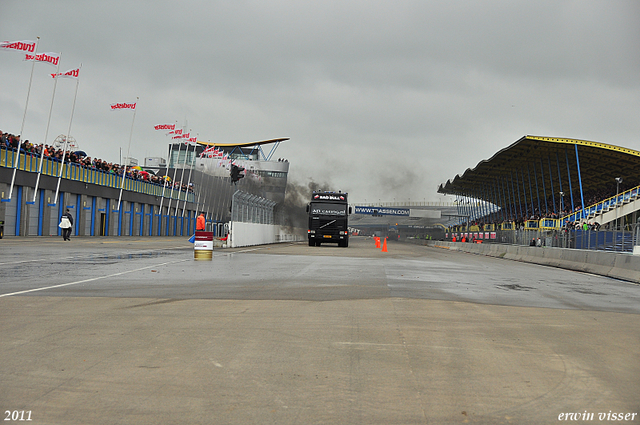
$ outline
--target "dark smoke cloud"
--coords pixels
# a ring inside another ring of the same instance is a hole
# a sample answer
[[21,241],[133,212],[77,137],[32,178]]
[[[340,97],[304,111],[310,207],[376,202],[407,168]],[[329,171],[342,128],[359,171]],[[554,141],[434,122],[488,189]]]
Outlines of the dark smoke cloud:
[[281,206],[281,210],[284,220],[284,224],[287,228],[294,229],[307,229],[308,225],[308,216],[306,210],[306,205],[310,202],[313,191],[322,190],[333,190],[331,184],[325,182],[319,183],[311,180],[306,183],[300,183],[288,180],[286,189],[285,200]]
[[[425,178],[428,174],[424,169],[408,165],[399,164],[395,166],[388,165],[381,170],[376,174],[377,187],[379,192],[379,197],[384,202],[389,202],[395,199],[398,201],[407,201],[413,197],[414,201],[418,199],[424,194]],[[410,165],[413,161],[404,161]],[[375,198],[372,202],[378,201]]]

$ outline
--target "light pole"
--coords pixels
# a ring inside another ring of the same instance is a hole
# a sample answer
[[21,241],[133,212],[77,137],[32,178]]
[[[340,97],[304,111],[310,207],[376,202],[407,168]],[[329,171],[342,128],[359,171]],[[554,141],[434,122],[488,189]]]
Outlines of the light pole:
[[619,208],[618,204],[619,186],[623,181],[623,178],[619,177],[616,177],[615,180],[617,185],[616,194],[616,227],[617,229],[619,225],[618,220],[619,212],[618,208]]

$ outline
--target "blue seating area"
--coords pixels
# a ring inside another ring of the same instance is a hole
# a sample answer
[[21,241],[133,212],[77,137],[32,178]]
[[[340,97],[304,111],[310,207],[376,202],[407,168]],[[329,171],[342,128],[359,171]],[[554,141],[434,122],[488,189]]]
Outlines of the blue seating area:
[[637,199],[640,195],[640,186],[638,186],[612,197],[606,199],[594,205],[585,208],[584,211],[580,210],[573,213],[562,218],[561,222],[563,226],[568,222],[575,222],[586,219],[588,220],[593,218],[598,215],[602,214],[633,201]]

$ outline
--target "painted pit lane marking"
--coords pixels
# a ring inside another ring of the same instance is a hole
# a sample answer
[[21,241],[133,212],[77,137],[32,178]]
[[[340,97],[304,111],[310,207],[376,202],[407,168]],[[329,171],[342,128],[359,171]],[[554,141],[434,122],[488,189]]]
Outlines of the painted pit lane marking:
[[28,293],[41,291],[63,287],[85,283],[99,280],[127,274],[136,272],[147,269],[154,268],[161,266],[183,262],[190,261],[194,260],[191,258],[178,260],[162,263],[131,270],[98,277],[91,278],[78,281],[55,285],[45,287],[35,288],[27,290],[4,294],[0,294],[0,298],[5,297],[16,295],[20,295]]
[[[57,258],[53,257],[49,258],[43,258],[24,260],[5,262],[0,263],[0,266],[5,265],[22,264],[26,263],[46,261],[46,262],[66,260],[69,259],[74,259],[89,258],[94,256],[97,254],[90,254],[88,255],[79,255]],[[144,253],[152,254],[156,252],[160,252],[166,250],[181,250],[186,248],[178,245],[177,247],[171,247],[165,248],[161,250],[155,250],[147,251]],[[130,253],[124,253],[118,255],[137,255]]]
[[[85,283],[131,273],[147,269],[165,265],[189,261],[193,261],[192,257],[187,259],[184,259],[157,264],[136,269],[93,278],[72,282],[44,287],[36,288],[4,294],[0,294],[0,298],[29,293],[36,292],[63,287]],[[261,249],[263,248],[255,248],[234,252],[237,253],[243,253]],[[215,255],[213,256],[228,255],[233,254],[233,251],[228,253]],[[69,258],[79,258],[77,257],[66,257]],[[28,260],[31,261],[39,261],[37,260]],[[176,247],[175,249],[180,249]]]

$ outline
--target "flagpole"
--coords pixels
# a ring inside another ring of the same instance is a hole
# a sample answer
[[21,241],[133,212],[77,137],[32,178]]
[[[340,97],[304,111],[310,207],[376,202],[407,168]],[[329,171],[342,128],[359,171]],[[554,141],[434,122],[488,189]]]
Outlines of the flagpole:
[[[181,179],[180,183],[179,192],[181,192],[181,188],[183,183],[184,177],[184,173],[187,162],[188,157],[188,153],[190,145],[188,138],[187,137],[186,146],[187,144],[185,155],[185,157],[182,169],[181,175]],[[179,209],[179,195],[176,204],[176,215],[177,217],[177,212]],[[186,192],[185,194],[185,200],[186,198]],[[190,137],[190,134],[191,130],[190,130],[189,135]]]
[[196,212],[200,212],[200,201],[202,192],[203,178],[201,178],[201,181],[199,185],[198,183],[198,195],[196,205]]
[[193,168],[195,161],[195,157],[197,146],[197,141],[194,147],[194,160],[191,164],[188,180],[187,189],[185,196],[185,199],[183,204],[182,217],[184,217],[185,213],[186,205],[189,192],[189,188],[191,181],[191,177]]
[[[166,178],[165,180],[163,175],[163,189],[161,197],[160,210],[160,215],[159,228],[161,231],[162,227],[162,222],[163,212],[162,208],[165,194],[166,182]],[[169,171],[169,167],[171,156],[173,144],[171,142],[170,147],[168,161],[166,167],[166,172],[168,175]]]
[[[137,109],[137,104],[139,100],[139,97],[136,98],[136,103],[132,120],[132,124],[131,127],[128,147],[127,154],[127,160],[129,160],[130,156],[130,149],[134,125]],[[122,178],[122,182],[119,197],[117,210],[119,211],[120,209],[122,194],[125,180],[126,176],[127,165],[125,164],[124,166]]]
[[[162,209],[163,202],[165,194],[166,181],[163,175],[163,189],[161,197],[161,200],[160,209]],[[172,148],[172,144],[171,143],[169,153],[169,157],[171,157]],[[167,174],[168,172],[168,165],[170,164],[167,164]]]
[[[204,184],[204,177],[201,176],[200,181],[198,185],[198,195],[197,199],[196,208],[197,212],[200,212],[200,203],[202,192],[202,188]],[[206,169],[203,169],[202,175],[203,174],[205,174]],[[203,156],[204,152],[200,154]],[[198,177],[197,176],[193,178],[195,179],[194,180]],[[194,183],[195,185],[195,180]]]
[[[59,76],[58,76],[60,68],[60,61],[59,59],[54,79],[54,84],[51,102],[50,108],[47,125],[41,151],[40,160],[33,198],[32,202],[35,203],[37,196],[42,169],[44,153],[45,148],[44,147],[48,138],[48,134],[50,126],[50,122],[51,118],[55,95],[57,83]],[[62,53],[59,57],[61,58]]]
[[34,59],[32,65],[27,95],[21,128],[19,137],[20,137],[17,153],[18,157],[13,162],[14,167],[13,172],[8,198],[6,199],[11,200],[14,186],[17,169],[19,165],[20,157],[20,151],[22,143],[24,127],[25,125],[26,116],[30,95],[30,91],[32,84],[32,80],[36,61],[35,57],[37,54],[37,50],[40,37],[37,37],[36,43],[34,49]]
[[[177,169],[174,163],[174,174],[173,176],[171,190],[170,195],[170,199],[168,207],[168,219],[169,221],[170,216],[172,200],[173,200],[173,194],[175,183],[175,178],[177,173]],[[186,128],[186,124],[183,128],[183,132],[184,132],[184,128]],[[178,155],[179,157],[179,153],[180,149],[178,149]]]
[[59,191],[64,164],[64,160],[66,155],[66,151],[68,140],[70,136],[71,129],[75,108],[76,102],[79,83],[79,76],[76,81],[76,85],[70,120],[68,130],[65,139],[63,151],[62,160],[60,167],[60,170],[58,178],[54,200],[54,206],[57,204]]

